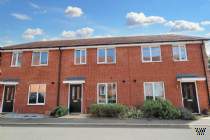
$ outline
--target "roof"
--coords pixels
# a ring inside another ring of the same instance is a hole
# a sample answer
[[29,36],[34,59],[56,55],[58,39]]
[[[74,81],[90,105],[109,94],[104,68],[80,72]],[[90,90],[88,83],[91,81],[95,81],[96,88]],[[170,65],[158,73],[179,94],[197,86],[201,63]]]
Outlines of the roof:
[[164,35],[159,35],[139,36],[134,36],[120,37],[116,37],[96,38],[82,39],[68,40],[64,40],[44,41],[34,42],[28,43],[15,45],[3,47],[2,49],[4,50],[21,49],[29,49],[44,48],[48,48],[67,47],[88,46],[99,45],[115,45],[126,44],[145,43],[154,43],[171,42],[190,41],[195,41],[210,40],[210,39],[201,37],[189,36],[181,35],[168,34]]

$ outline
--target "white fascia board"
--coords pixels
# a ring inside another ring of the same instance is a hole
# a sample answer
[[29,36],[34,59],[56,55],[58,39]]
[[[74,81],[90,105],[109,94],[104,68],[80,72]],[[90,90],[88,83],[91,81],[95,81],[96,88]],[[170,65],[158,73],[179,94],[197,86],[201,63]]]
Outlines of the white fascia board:
[[55,50],[59,50],[59,48],[39,48],[41,49],[37,48],[35,49],[19,49],[5,50],[1,50],[1,52],[10,52],[23,51],[21,52],[26,51],[44,51]]
[[77,46],[73,47],[75,46],[71,47],[61,47],[61,50],[72,49],[77,49],[92,48],[99,48],[114,47],[130,47],[145,46],[153,46],[168,45],[173,45],[188,44],[193,44],[202,43],[202,41],[185,41],[183,42],[170,42],[154,43],[141,43],[129,44],[125,44],[109,45],[101,45],[85,46]]
[[82,46],[76,46],[68,47],[64,47],[47,48],[43,48],[27,49],[18,49],[4,50],[0,50],[1,52],[5,52],[22,51],[32,51],[49,50],[59,50],[59,48],[62,50],[71,49],[78,49],[93,48],[97,48],[114,47],[128,47],[145,46],[152,46],[169,45],[174,45],[187,44],[191,44],[202,43],[202,41],[179,41],[175,42],[169,42],[153,43],[140,43],[128,44],[124,44],[108,45],[98,45]]

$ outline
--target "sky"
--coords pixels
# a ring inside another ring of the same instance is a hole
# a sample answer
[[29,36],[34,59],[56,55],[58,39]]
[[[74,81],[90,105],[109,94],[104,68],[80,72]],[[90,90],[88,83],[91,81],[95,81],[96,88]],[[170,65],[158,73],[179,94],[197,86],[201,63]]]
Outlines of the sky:
[[[210,38],[210,0],[0,0],[0,46],[3,46],[28,42],[37,41],[41,41],[61,39],[75,39],[80,38],[103,37],[120,36],[143,35],[166,34],[172,33],[175,34],[181,34],[208,37]],[[210,46],[207,49],[210,55]]]

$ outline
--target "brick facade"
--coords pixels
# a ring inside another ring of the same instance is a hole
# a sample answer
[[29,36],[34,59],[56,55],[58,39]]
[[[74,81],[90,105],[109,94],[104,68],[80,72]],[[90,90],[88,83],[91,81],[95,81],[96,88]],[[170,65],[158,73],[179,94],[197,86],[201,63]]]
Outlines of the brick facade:
[[[186,74],[190,73],[205,77],[206,77],[203,63],[202,54],[202,43],[197,43],[193,44],[186,44],[188,61],[174,62],[172,56],[172,47],[170,44],[166,45],[161,45],[161,50],[162,62],[158,62],[144,63],[142,62],[140,46],[116,47],[116,64],[97,64],[97,48],[87,48],[87,64],[81,65],[74,65],[74,49],[68,49],[62,50],[61,63],[61,67],[60,100],[59,98],[60,105],[68,107],[69,91],[69,85],[63,83],[64,79],[73,76],[85,76],[85,84],[83,84],[82,113],[88,112],[89,106],[97,101],[97,83],[110,82],[117,82],[117,102],[131,106],[144,104],[144,94],[143,83],[149,81],[153,82],[158,81],[163,81],[165,88],[165,98],[169,100],[178,107],[183,106],[182,99],[182,95],[180,87],[180,82],[177,82],[176,75],[181,73]],[[59,58],[59,50],[49,50],[48,66],[31,66],[32,51],[24,51],[22,58],[22,66],[15,68],[10,66],[11,64],[12,52],[2,52],[2,57],[1,68],[2,72],[0,78],[8,78],[8,77],[21,79],[16,88],[14,106],[14,112],[27,113],[43,113],[47,114],[57,106],[57,101]],[[47,84],[46,103],[45,105],[27,105],[28,101],[29,84]],[[200,109],[201,111],[206,108],[208,108],[208,94],[206,81],[196,81],[197,91]],[[0,85],[0,102],[2,101],[3,89],[4,85]]]

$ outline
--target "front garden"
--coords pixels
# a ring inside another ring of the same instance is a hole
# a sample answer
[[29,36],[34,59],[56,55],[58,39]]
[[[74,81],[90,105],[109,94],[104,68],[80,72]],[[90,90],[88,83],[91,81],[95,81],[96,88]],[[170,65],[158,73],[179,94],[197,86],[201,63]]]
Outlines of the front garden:
[[[92,104],[90,107],[89,113],[94,117],[108,117],[112,118],[129,119],[139,119],[144,118],[172,120],[176,119],[187,120],[194,120],[196,119],[195,115],[192,114],[192,112],[185,108],[177,108],[169,101],[161,99],[156,99],[158,100],[146,100],[142,106],[134,107],[129,107],[125,105],[119,104]],[[56,108],[51,112],[51,116],[58,117],[64,116],[64,115],[68,114],[68,109],[60,106]]]
[[176,107],[172,105],[172,103],[166,100],[159,99],[157,100],[149,100],[145,101],[143,105],[138,107],[128,107],[124,105],[118,104],[95,104],[91,105],[90,109],[90,113],[95,117],[106,117],[125,118],[137,119],[146,118],[150,118],[165,119],[169,120],[176,119],[189,120],[193,120],[195,119],[195,115],[192,114],[191,111],[190,111],[185,108],[176,108]]

